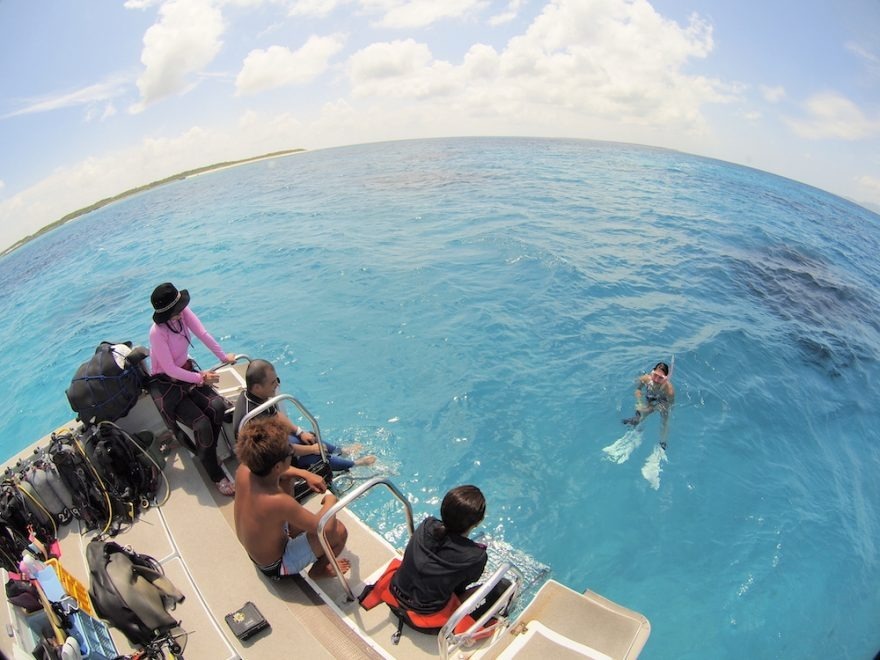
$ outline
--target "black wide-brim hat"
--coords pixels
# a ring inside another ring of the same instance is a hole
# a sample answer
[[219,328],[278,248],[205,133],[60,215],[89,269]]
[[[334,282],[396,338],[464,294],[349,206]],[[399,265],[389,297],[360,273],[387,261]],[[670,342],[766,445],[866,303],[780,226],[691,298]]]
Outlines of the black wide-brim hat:
[[161,284],[155,288],[151,296],[151,302],[154,309],[153,321],[158,324],[167,322],[173,316],[182,312],[183,309],[187,307],[190,301],[190,296],[187,289],[179,290],[170,282],[166,282]]

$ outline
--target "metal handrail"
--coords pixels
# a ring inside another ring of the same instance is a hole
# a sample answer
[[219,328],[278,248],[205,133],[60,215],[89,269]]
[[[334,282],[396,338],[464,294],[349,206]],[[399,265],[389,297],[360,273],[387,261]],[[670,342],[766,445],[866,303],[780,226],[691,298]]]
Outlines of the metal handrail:
[[240,360],[244,360],[248,362],[252,361],[250,357],[246,354],[235,354],[235,358],[232,363],[228,362],[221,362],[214,366],[208,371],[215,371],[220,368],[224,366],[231,365]]
[[[523,580],[522,572],[509,562],[504,562],[490,577],[486,582],[481,584],[454,612],[441,629],[438,635],[438,646],[440,657],[444,660],[477,632],[492,618],[498,616],[501,611],[508,610],[521,591]],[[509,574],[511,578],[511,584],[488,610],[479,617],[467,630],[460,634],[455,633],[456,626],[480,604],[500,581]],[[502,624],[506,625],[506,616]]]
[[414,534],[414,529],[412,506],[402,493],[391,481],[384,477],[377,476],[355,488],[340,499],[320,518],[317,528],[317,535],[325,554],[347,594],[348,602],[354,601],[356,597],[353,593],[349,584],[342,571],[326,537],[325,529],[330,520],[341,510],[373,488],[380,485],[386,486],[391,492],[404,506],[410,537]]
[[[325,446],[322,440],[320,429],[317,421],[299,400],[288,394],[280,394],[269,399],[246,414],[239,423],[238,431],[249,421],[260,414],[283,401],[290,401],[295,405],[302,415],[308,419],[314,429],[312,432],[316,437],[319,447],[322,462],[327,462],[328,458],[326,454]],[[242,397],[246,394],[242,392]]]

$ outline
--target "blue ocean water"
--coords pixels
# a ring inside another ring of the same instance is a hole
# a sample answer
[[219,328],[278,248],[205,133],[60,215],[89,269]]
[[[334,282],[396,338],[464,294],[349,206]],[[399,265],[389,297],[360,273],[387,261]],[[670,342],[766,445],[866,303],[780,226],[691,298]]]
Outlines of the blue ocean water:
[[[463,482],[478,483],[490,499],[485,533],[552,567],[552,576],[578,590],[591,589],[647,615],[653,626],[644,658],[867,658],[880,649],[880,449],[877,445],[877,384],[880,217],[830,194],[754,170],[665,150],[574,140],[468,138],[387,143],[318,151],[245,165],[169,184],[86,215],[0,259],[0,367],[8,379],[0,394],[0,436],[6,453],[20,449],[72,416],[63,393],[75,370],[101,340],[147,342],[151,290],[165,279],[191,291],[193,307],[226,350],[272,359],[285,385],[318,416],[327,439],[364,443],[412,500],[418,516],[434,511],[445,489]],[[655,463],[660,419],[649,418],[639,436],[625,436],[621,418],[632,414],[633,380],[659,360],[673,361],[676,393],[666,462]],[[619,464],[602,450],[620,440],[634,450]],[[206,365],[214,359],[198,344],[194,355]],[[374,514],[379,527],[396,525]]]

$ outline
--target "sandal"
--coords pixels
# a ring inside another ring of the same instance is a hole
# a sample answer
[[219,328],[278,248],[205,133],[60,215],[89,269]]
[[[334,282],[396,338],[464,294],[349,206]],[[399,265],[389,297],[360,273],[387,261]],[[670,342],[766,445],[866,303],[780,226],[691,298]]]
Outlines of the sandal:
[[218,490],[222,495],[227,496],[234,496],[235,492],[235,487],[233,482],[226,478],[225,478],[220,481],[215,483]]
[[176,445],[176,439],[173,433],[169,430],[165,430],[156,437],[156,441],[158,442],[158,448],[161,454],[168,455]]

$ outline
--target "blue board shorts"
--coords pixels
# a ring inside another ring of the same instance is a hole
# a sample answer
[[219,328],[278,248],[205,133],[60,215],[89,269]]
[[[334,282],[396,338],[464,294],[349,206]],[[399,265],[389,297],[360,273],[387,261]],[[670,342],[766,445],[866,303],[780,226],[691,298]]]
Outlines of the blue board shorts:
[[265,566],[257,565],[259,570],[268,577],[275,578],[297,574],[317,559],[304,532],[294,537],[288,539],[282,557],[270,565]]

